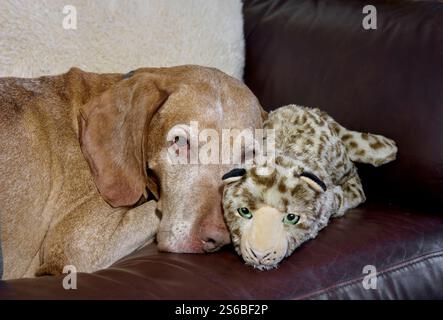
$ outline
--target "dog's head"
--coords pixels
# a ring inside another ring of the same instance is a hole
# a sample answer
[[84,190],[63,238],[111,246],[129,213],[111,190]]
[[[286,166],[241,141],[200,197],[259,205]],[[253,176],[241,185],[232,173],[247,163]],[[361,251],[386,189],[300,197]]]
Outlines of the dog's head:
[[[179,252],[211,252],[229,242],[229,235],[222,216],[221,199],[222,188],[220,179],[221,175],[232,167],[231,163],[222,164],[221,155],[218,161],[202,164],[199,158],[193,159],[191,144],[195,136],[195,125],[201,130],[206,129],[207,142],[222,137],[222,129],[247,129],[261,128],[264,113],[255,97],[243,83],[215,69],[193,66],[183,66],[170,68],[143,68],[125,76],[109,89],[83,106],[80,111],[79,122],[81,148],[90,168],[100,194],[112,207],[133,206],[150,196],[158,199],[158,214],[162,216],[157,239],[160,250]],[[173,158],[176,153],[192,161],[178,163]],[[202,140],[197,138],[197,145],[202,146]]]

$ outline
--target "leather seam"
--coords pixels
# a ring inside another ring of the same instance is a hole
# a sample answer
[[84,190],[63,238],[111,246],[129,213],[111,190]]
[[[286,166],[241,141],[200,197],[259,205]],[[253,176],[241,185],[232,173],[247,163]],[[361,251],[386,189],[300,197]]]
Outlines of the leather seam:
[[[388,267],[381,271],[377,273],[377,277],[384,277],[387,275],[407,268],[436,258],[443,258],[443,250],[439,250],[439,251],[424,255],[416,257],[404,262],[399,263],[391,267]],[[297,300],[300,299],[314,299],[322,295],[327,295],[333,292],[344,288],[349,287],[361,282],[364,279],[365,275],[363,276],[340,283],[330,286],[325,289],[321,289],[316,292],[312,294],[308,294],[299,296],[293,299]]]

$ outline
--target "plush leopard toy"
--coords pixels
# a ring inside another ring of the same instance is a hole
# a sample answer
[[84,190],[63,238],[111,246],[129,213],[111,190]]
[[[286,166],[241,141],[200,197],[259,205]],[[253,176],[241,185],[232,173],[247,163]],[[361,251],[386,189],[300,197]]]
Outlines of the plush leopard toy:
[[291,254],[299,246],[306,241],[315,237],[319,231],[327,225],[330,218],[342,216],[348,209],[353,208],[366,200],[354,162],[368,163],[377,166],[393,161],[396,157],[397,149],[395,142],[383,136],[347,130],[325,113],[317,109],[288,105],[270,113],[264,125],[264,129],[275,129],[275,159],[272,166],[253,164],[245,168],[233,170],[223,176],[225,185],[223,199],[224,215],[236,250],[248,264],[260,269],[269,269],[277,266],[280,261]]

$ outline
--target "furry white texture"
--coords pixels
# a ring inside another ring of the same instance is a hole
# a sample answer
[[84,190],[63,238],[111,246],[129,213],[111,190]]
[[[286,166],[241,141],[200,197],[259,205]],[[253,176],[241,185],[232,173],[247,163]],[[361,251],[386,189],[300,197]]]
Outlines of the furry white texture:
[[[63,73],[74,66],[93,72],[124,72],[141,67],[171,66],[185,64],[196,64],[215,67],[239,79],[242,78],[244,63],[244,48],[242,6],[241,0],[102,0],[98,1],[88,0],[0,0],[0,76],[34,77],[42,75]],[[63,8],[67,5],[74,5],[77,11],[77,30],[64,30],[63,25]]]

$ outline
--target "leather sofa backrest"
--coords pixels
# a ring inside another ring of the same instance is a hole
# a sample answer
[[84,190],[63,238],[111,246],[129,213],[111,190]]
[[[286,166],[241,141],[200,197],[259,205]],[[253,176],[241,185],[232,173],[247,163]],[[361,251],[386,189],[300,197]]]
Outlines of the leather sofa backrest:
[[419,207],[423,210],[440,211],[443,206],[443,2],[371,1],[377,11],[377,30],[366,30],[362,27],[363,9],[368,1],[312,0],[289,1],[277,0],[256,0],[244,2],[246,49],[245,80],[267,110],[291,103],[322,108],[349,129],[383,134],[395,140],[399,148],[398,158],[395,162],[378,168],[360,164],[359,169],[369,199],[381,199]]

